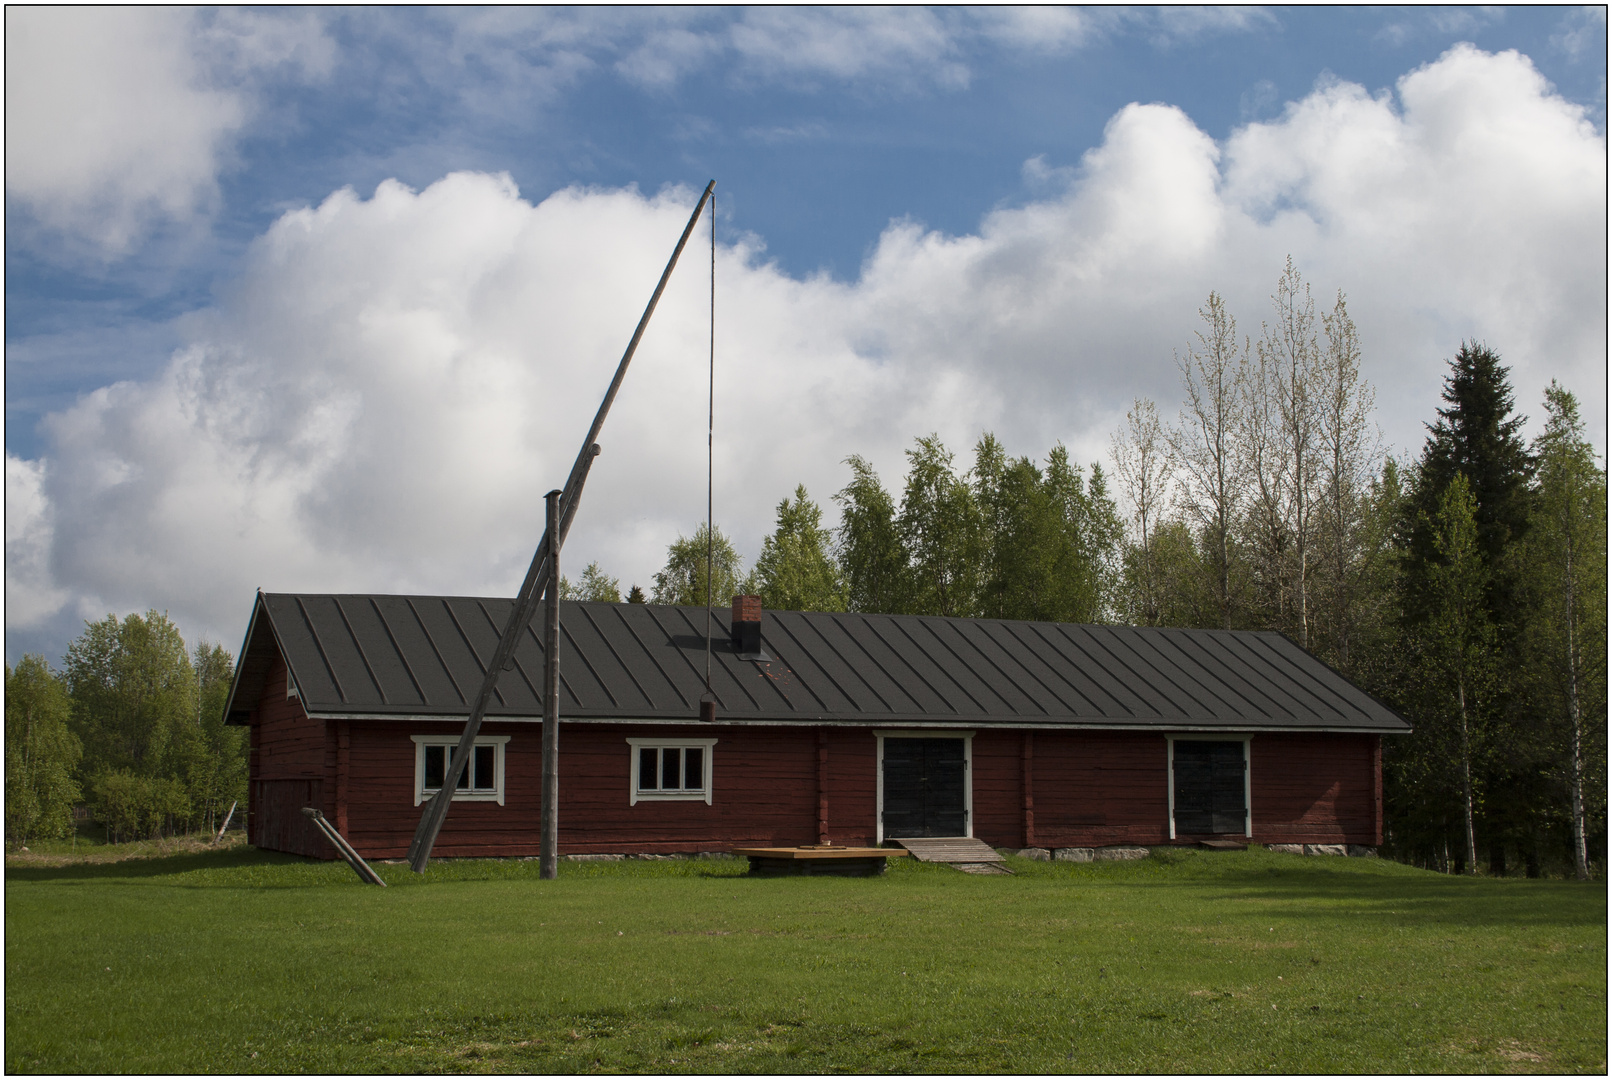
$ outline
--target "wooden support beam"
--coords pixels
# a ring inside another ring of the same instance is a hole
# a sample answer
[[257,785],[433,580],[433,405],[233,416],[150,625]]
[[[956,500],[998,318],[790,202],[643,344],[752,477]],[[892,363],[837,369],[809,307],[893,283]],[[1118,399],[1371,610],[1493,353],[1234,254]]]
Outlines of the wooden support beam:
[[1021,758],[1023,827],[1024,847],[1035,847],[1034,807],[1033,788],[1033,746],[1034,732],[1027,731],[1022,734],[1022,754]]
[[544,711],[542,727],[542,784],[540,808],[540,879],[551,880],[557,878],[558,743],[559,703],[559,543],[558,526],[560,490],[552,490],[546,496],[548,582],[545,595],[545,660]]
[[829,729],[819,728],[817,734],[818,838],[818,844],[829,844],[828,749]]

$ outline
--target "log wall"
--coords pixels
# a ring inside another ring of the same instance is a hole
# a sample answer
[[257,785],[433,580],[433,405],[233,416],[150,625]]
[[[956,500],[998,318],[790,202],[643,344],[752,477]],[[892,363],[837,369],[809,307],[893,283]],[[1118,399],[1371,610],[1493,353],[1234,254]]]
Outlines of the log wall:
[[[561,853],[675,853],[818,843],[868,845],[876,839],[876,741],[871,729],[562,724],[559,828]],[[1166,740],[1158,733],[980,730],[973,741],[973,834],[996,847],[1089,847],[1169,843]],[[422,811],[414,803],[415,734],[459,734],[461,724],[400,721],[313,722],[284,693],[284,667],[273,674],[255,719],[250,834],[259,846],[333,858],[334,853],[306,820],[287,820],[298,799],[314,799],[366,858],[403,858]],[[1259,733],[1250,747],[1255,842],[1379,844],[1381,828],[1378,736]],[[539,724],[487,722],[482,734],[506,735],[505,802],[455,802],[433,851],[440,856],[537,856],[541,767]],[[714,801],[646,801],[629,805],[630,737],[718,738],[709,762]]]

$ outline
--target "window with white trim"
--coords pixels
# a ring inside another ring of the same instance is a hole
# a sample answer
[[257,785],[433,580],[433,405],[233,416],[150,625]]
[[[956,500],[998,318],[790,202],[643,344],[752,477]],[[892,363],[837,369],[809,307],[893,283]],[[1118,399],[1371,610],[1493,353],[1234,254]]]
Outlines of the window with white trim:
[[634,805],[640,801],[702,801],[708,804],[712,803],[712,767],[716,738],[687,739],[627,738],[631,751],[631,766],[629,804]]
[[[454,801],[491,801],[504,805],[505,748],[510,736],[478,736],[454,794]],[[453,752],[459,741],[456,735],[413,735],[412,739],[416,745],[414,804],[418,806],[435,795],[442,785]]]

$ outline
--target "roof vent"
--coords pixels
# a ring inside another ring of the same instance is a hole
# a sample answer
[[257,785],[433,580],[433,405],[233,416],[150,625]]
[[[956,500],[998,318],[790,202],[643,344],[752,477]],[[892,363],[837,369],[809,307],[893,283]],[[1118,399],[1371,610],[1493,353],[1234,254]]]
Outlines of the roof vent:
[[740,659],[755,660],[771,660],[762,648],[761,635],[762,605],[758,595],[735,595],[732,600],[731,640],[734,649]]

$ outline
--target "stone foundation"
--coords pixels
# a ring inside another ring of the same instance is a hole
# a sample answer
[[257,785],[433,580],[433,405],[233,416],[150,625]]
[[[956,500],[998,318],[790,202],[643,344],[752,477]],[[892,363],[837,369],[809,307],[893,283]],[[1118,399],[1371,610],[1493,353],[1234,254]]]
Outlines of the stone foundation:
[[1083,862],[1090,862],[1094,861],[1096,849],[1087,847],[1056,848],[1052,854],[1055,861]]
[[1150,853],[1149,848],[1137,846],[1114,846],[1094,849],[1094,855],[1095,861],[1133,860],[1147,858]]

